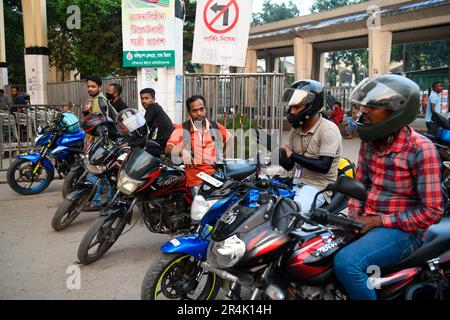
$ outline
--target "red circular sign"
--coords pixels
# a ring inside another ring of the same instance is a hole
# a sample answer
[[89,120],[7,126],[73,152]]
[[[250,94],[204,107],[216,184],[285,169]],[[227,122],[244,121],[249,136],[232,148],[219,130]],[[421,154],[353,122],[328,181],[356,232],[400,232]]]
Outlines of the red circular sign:
[[[239,8],[237,3],[236,0],[229,0],[229,3],[225,6],[223,7],[221,11],[217,13],[215,17],[210,21],[208,21],[208,17],[207,13],[210,8],[210,6],[213,1],[218,1],[216,0],[209,0],[205,6],[203,14],[204,21],[207,28],[211,31],[218,34],[223,34],[233,29],[236,25],[238,21],[239,15]],[[232,24],[225,29],[222,30],[214,28],[213,25],[218,19],[220,19],[231,6],[234,6],[236,13],[233,21]],[[213,5],[215,6],[218,4],[216,3]]]

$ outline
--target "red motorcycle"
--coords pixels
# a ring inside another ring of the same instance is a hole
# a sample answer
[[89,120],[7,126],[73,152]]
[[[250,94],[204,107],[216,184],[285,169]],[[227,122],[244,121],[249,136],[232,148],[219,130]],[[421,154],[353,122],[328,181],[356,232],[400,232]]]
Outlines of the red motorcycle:
[[121,235],[126,225],[131,223],[133,215],[133,208],[138,206],[145,225],[151,232],[169,234],[189,233],[192,229],[190,214],[190,207],[193,201],[190,189],[186,187],[184,170],[179,167],[164,163],[162,159],[151,154],[156,143],[150,140],[145,148],[135,148],[129,153],[122,166],[118,176],[117,191],[110,205],[102,211],[83,237],[78,249],[78,258],[82,264],[89,264],[99,259],[108,251]]
[[[225,213],[217,223],[211,235],[212,240],[208,248],[207,259],[201,266],[207,271],[215,273],[224,280],[228,299],[242,299],[242,288],[250,289],[252,299],[346,299],[347,296],[343,287],[336,278],[333,271],[333,258],[339,250],[355,240],[356,236],[352,229],[362,229],[363,225],[345,217],[330,213],[326,208],[312,208],[310,213],[300,213],[296,203],[289,199],[284,198],[277,201],[271,200],[266,204],[254,210],[236,204]],[[411,300],[424,298],[439,299],[450,299],[450,218],[443,218],[440,223],[430,227],[423,245],[410,256],[391,267],[382,271],[379,276],[370,280],[377,293],[379,299],[389,299],[402,298]],[[367,192],[362,184],[348,177],[340,176],[336,182],[317,194],[326,191],[338,192],[363,201],[367,198]]]

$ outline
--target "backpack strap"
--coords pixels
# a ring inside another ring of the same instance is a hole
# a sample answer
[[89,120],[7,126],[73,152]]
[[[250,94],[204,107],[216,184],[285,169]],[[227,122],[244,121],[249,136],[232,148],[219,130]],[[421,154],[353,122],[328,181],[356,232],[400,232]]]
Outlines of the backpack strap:
[[218,126],[217,122],[213,121],[210,121],[210,125],[211,127],[210,129],[212,138],[215,146],[216,152],[216,162],[222,161],[223,157],[223,152],[224,146],[222,134],[219,129]]
[[194,156],[193,154],[191,142],[191,135],[190,130],[191,122],[192,121],[188,120],[182,123],[183,133],[183,149],[184,149],[191,152],[192,157]]

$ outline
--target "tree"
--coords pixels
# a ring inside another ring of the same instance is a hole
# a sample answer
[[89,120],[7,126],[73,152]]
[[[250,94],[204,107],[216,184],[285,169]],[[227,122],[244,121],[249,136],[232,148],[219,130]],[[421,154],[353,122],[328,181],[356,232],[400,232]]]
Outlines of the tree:
[[5,34],[6,61],[8,64],[8,82],[12,84],[25,84],[25,74],[24,51],[24,41],[22,17],[21,0],[4,0],[4,12]]
[[270,0],[264,0],[263,7],[261,12],[256,14],[252,14],[252,24],[253,26],[282,20],[292,18],[298,16],[300,12],[295,4],[290,0],[287,5],[284,3],[281,4],[271,3]]
[[404,71],[410,71],[441,67],[447,65],[449,52],[448,47],[448,41],[438,41],[419,43],[400,45],[394,45],[392,48],[391,61],[403,61],[404,67]]

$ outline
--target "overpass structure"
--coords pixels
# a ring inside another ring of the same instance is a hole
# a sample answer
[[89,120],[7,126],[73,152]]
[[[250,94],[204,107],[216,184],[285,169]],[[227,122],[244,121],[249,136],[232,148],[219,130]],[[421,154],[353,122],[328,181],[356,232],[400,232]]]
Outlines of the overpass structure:
[[368,48],[369,52],[369,76],[378,76],[389,72],[392,45],[450,39],[450,0],[395,0],[374,0],[340,8],[330,11],[312,14],[253,27],[250,30],[245,72],[256,72],[258,59],[266,59],[266,72],[274,72],[275,64],[275,57],[294,56],[295,64],[295,79],[310,78],[324,82],[324,53],[332,51]]

